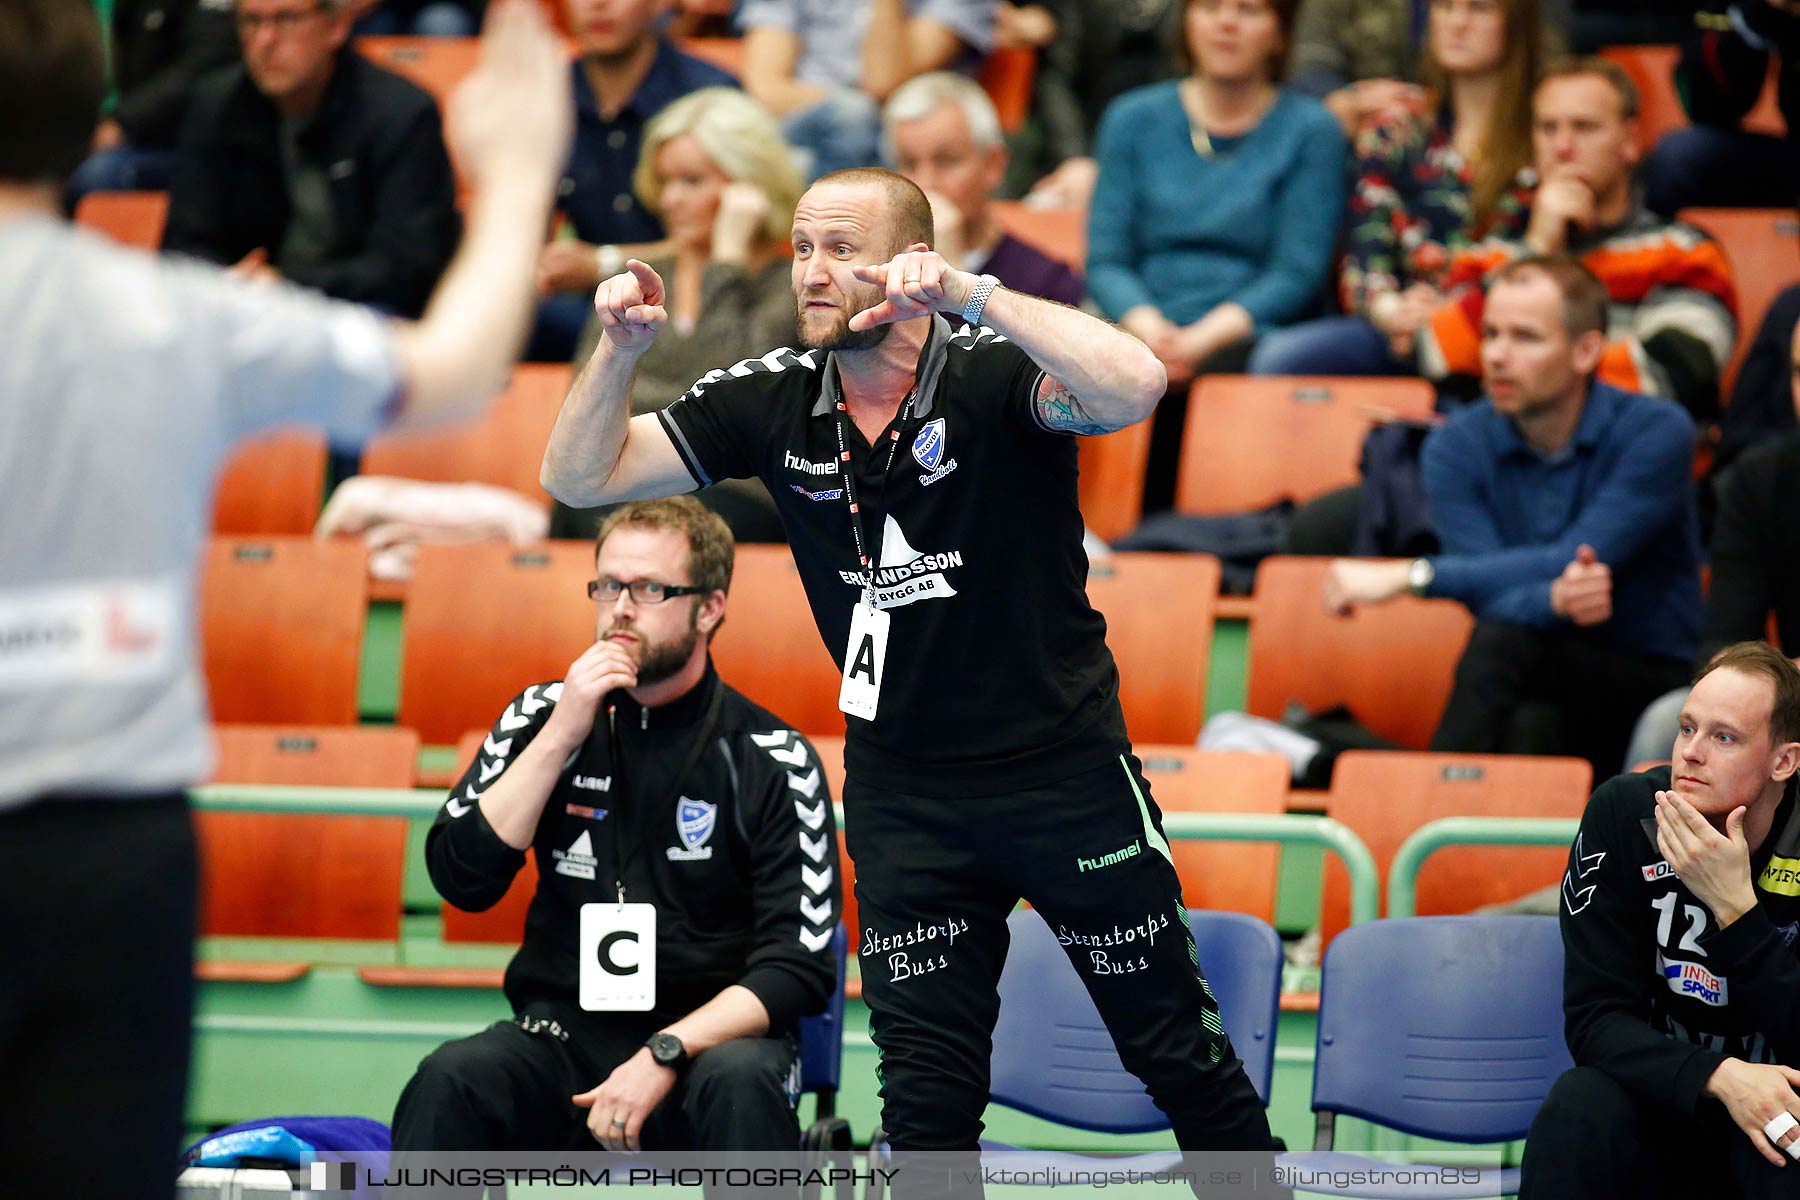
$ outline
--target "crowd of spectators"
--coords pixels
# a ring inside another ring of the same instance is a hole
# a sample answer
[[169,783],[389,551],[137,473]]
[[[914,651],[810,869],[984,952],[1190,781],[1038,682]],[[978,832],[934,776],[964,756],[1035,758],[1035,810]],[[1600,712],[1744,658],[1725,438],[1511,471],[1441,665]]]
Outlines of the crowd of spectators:
[[[1557,606],[1551,585],[1585,561],[1623,587],[1648,565],[1713,561],[1713,597],[1703,622],[1698,591],[1671,583],[1662,605],[1609,607],[1598,637],[1663,669],[1753,634],[1761,611],[1784,604],[1771,509],[1796,425],[1792,368],[1800,284],[1748,314],[1720,244],[1677,214],[1696,205],[1788,207],[1800,192],[1792,144],[1745,121],[1773,74],[1784,113],[1800,109],[1789,46],[1800,34],[1795,0],[1749,0],[1688,10],[1544,0],[545,0],[568,40],[578,129],[539,263],[540,310],[527,358],[581,364],[593,339],[592,289],[636,257],[669,281],[672,327],[640,369],[637,404],[663,406],[701,374],[792,338],[786,240],[794,199],[808,180],[840,167],[885,163],[918,182],[930,197],[938,247],[954,265],[994,274],[1009,287],[1099,311],[1150,345],[1171,380],[1150,436],[1143,514],[1171,507],[1191,385],[1206,374],[1421,376],[1435,384],[1444,415],[1481,400],[1490,429],[1458,419],[1423,440],[1419,515],[1445,552],[1434,591],[1467,602],[1481,622],[1590,633]],[[468,36],[480,27],[482,0],[114,0],[98,5],[111,35],[109,106],[65,203],[97,190],[167,190],[165,249],[414,316],[448,263],[460,224],[457,182],[432,94],[355,50],[362,36]],[[1494,391],[1488,285],[1513,263],[1545,260],[1590,271],[1609,301],[1567,445],[1537,448]],[[1685,533],[1610,541],[1581,536],[1609,469],[1664,470],[1668,528],[1699,530],[1690,554]],[[1610,38],[1679,44],[1674,80],[1691,122],[1652,145],[1642,135],[1643,99],[1630,73],[1593,50]],[[1511,543],[1474,530],[1460,494],[1490,475],[1512,491],[1479,502],[1510,517],[1537,565],[1469,584],[1460,562]],[[1360,487],[1326,496],[1300,512],[1290,550],[1344,554],[1365,495]],[[1085,230],[1085,252],[1061,254],[1013,231],[1001,200],[1063,211]],[[769,497],[755,486],[704,495],[741,540],[780,540]],[[1028,112],[1003,118],[982,71],[993,55],[1023,51],[1036,62]],[[599,514],[558,509],[553,533],[590,536]],[[1664,740],[1670,714],[1652,713],[1632,753]],[[1634,413],[1645,396],[1677,402],[1654,410],[1668,447]],[[1760,322],[1740,367],[1732,356],[1745,321]],[[1496,744],[1547,746],[1524,729]],[[1612,727],[1595,762],[1619,752]]]

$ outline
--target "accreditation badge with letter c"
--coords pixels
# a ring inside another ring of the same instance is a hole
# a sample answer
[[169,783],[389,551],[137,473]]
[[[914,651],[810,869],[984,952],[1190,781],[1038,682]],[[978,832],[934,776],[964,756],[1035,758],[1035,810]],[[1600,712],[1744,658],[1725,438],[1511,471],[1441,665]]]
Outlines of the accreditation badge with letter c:
[[656,1000],[656,911],[653,904],[599,902],[581,906],[579,937],[580,972],[578,992],[579,1007],[587,1011],[650,1011]]

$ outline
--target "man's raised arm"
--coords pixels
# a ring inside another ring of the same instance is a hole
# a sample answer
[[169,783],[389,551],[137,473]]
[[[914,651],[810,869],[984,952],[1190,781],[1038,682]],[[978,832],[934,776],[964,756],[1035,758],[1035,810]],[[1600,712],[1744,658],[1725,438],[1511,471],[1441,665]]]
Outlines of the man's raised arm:
[[399,420],[405,424],[426,424],[475,415],[502,389],[524,339],[532,310],[538,234],[549,218],[574,119],[561,46],[534,3],[506,0],[489,8],[478,67],[451,97],[446,134],[474,188],[462,243],[419,321],[396,323],[395,342],[404,387]]
[[[1168,387],[1165,368],[1145,344],[1132,335],[1082,311],[995,286],[979,315],[980,322],[1011,340],[1047,373],[1035,400],[1039,420],[1045,427],[1075,434],[1102,434],[1134,424],[1150,415]],[[852,318],[849,328],[860,331],[881,323],[914,318],[932,310],[963,312],[980,277],[948,266],[937,253],[919,244],[884,264],[854,268],[858,278],[885,287],[887,299]]]
[[540,481],[546,491],[569,506],[587,508],[620,501],[667,496],[693,490],[695,483],[658,419],[652,414],[630,417],[630,398],[638,360],[667,321],[664,283],[651,267],[635,259],[628,262],[628,271],[602,282],[595,296],[604,334],[575,380],[558,414],[541,466]]

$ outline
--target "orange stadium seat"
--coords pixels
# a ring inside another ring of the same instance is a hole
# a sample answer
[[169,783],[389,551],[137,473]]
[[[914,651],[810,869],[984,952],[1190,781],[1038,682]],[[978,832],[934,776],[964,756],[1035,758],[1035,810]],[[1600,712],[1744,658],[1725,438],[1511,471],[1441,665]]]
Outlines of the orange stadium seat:
[[1130,737],[1137,743],[1193,743],[1198,736],[1204,715],[1207,674],[1220,572],[1218,560],[1205,554],[1119,553],[1092,565],[1087,582],[1087,598],[1106,619],[1106,639],[1121,675],[1120,697]]
[[593,548],[588,541],[545,542],[522,550],[500,542],[421,546],[405,606],[398,723],[417,730],[428,745],[448,745],[472,728],[487,729],[517,693],[530,684],[562,678],[570,665],[594,641],[595,604],[586,597],[585,583],[594,577]]
[[1250,619],[1246,711],[1277,721],[1291,702],[1313,713],[1344,704],[1365,727],[1397,744],[1413,749],[1426,749],[1450,695],[1455,668],[1474,622],[1467,609],[1454,601],[1401,597],[1380,605],[1360,606],[1349,618],[1328,614],[1322,602],[1322,586],[1329,559],[1272,557],[1263,561],[1256,576],[1254,611]]
[[[1681,54],[1680,47],[1665,45],[1621,46],[1603,47],[1599,52],[1601,56],[1619,64],[1633,80],[1640,94],[1639,145],[1647,152],[1666,133],[1689,126],[1690,122],[1678,92],[1674,76]],[[1749,130],[1780,135],[1785,130],[1776,95],[1776,72],[1772,69],[1757,104],[1746,117],[1744,127]]]
[[975,77],[995,105],[1004,131],[1009,134],[1016,133],[1023,128],[1030,111],[1037,61],[1036,51],[1028,47],[1005,47],[994,50],[983,62]]
[[[1154,800],[1164,813],[1237,813],[1279,815],[1285,812],[1291,768],[1286,758],[1276,754],[1201,751],[1189,745],[1149,745],[1135,746]],[[1233,843],[1170,839],[1185,905],[1242,912],[1273,922],[1280,848],[1270,843]]]
[[1087,211],[1078,209],[1031,207],[1020,201],[995,201],[991,206],[994,218],[1006,232],[1069,266],[1078,273],[1085,272]]
[[1729,400],[1730,390],[1757,330],[1779,292],[1800,281],[1800,224],[1793,209],[1750,209],[1694,208],[1681,211],[1678,218],[1711,233],[1719,242],[1730,265],[1736,289],[1738,329],[1736,345],[1723,377],[1724,397]]
[[441,482],[476,482],[506,487],[547,506],[551,500],[538,483],[543,452],[558,411],[572,379],[572,368],[566,364],[519,364],[508,386],[479,421],[450,428],[382,434],[370,440],[362,451],[362,473]]
[[726,621],[716,635],[711,653],[721,678],[807,736],[842,737],[846,724],[837,704],[842,678],[816,627],[788,546],[747,544],[738,546]]
[[526,914],[537,889],[538,875],[533,855],[529,853],[505,896],[493,906],[480,912],[467,912],[445,902],[441,904],[442,937],[445,943],[518,945],[522,940]]
[[217,484],[212,532],[221,535],[309,535],[321,510],[328,464],[328,446],[324,435],[310,430],[283,430],[240,443],[227,461]]
[[106,234],[122,244],[154,250],[160,247],[169,204],[169,194],[164,191],[97,191],[85,194],[76,208],[75,220],[78,225]]
[[202,653],[214,720],[221,723],[354,724],[357,719],[358,674],[368,593],[365,549],[359,541],[283,537],[251,538],[214,537],[206,549],[200,596]]
[[1080,510],[1088,527],[1103,540],[1113,542],[1137,526],[1141,519],[1152,422],[1146,420],[1108,434],[1078,439],[1079,468],[1078,493]]
[[1176,509],[1185,513],[1218,514],[1262,508],[1285,498],[1301,502],[1357,481],[1361,447],[1368,430],[1384,420],[1430,418],[1436,399],[1430,383],[1418,378],[1271,377],[1213,375],[1197,380],[1191,394],[1177,483]]
[[[1349,827],[1370,848],[1383,883],[1383,906],[1388,873],[1401,843],[1418,828],[1435,819],[1452,816],[1580,818],[1593,785],[1590,763],[1576,758],[1349,751],[1336,760],[1326,814]],[[1558,882],[1567,859],[1566,847],[1453,847],[1436,853],[1427,860],[1416,883],[1417,915],[1461,914],[1482,906],[1511,900]],[[1334,856],[1329,856],[1322,897],[1322,928],[1328,937],[1348,924],[1348,879]]]
[[[220,936],[301,937],[396,941],[399,931],[408,821],[400,817],[202,812],[195,819],[201,857],[202,934]],[[215,727],[219,761],[212,782],[229,783],[410,788],[420,741],[414,732],[398,728],[260,725]]]

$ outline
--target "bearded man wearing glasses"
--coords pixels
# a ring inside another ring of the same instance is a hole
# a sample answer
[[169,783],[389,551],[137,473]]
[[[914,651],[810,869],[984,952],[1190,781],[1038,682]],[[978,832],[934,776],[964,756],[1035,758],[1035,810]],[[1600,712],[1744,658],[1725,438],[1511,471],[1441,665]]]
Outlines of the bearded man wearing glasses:
[[840,915],[833,813],[818,756],[801,735],[718,679],[707,649],[725,614],[735,549],[725,522],[690,496],[620,505],[599,529],[596,550],[596,639],[561,680],[529,686],[510,703],[442,808],[426,842],[429,873],[441,895],[462,909],[483,910],[500,901],[530,853],[539,873],[521,947],[506,970],[505,989],[515,1017],[433,1051],[401,1094],[393,1123],[395,1151],[562,1151],[586,1148],[734,1151],[793,1150],[798,1146],[796,1020],[823,1009],[837,980],[831,940]]

